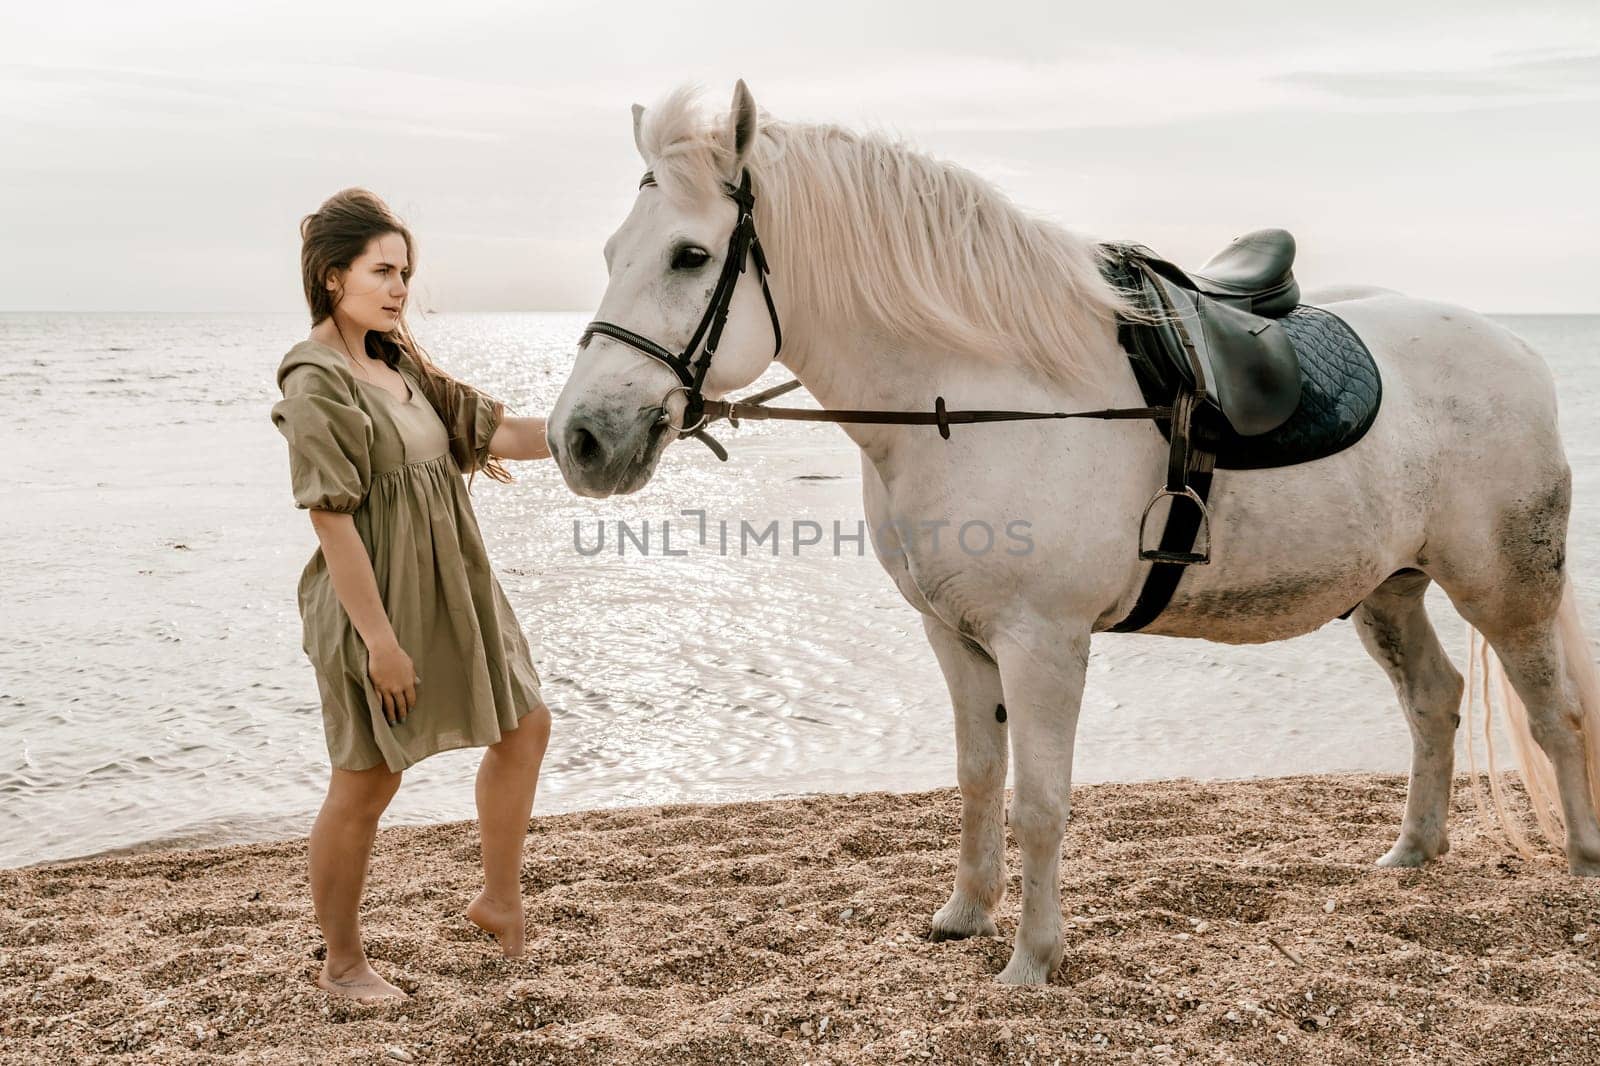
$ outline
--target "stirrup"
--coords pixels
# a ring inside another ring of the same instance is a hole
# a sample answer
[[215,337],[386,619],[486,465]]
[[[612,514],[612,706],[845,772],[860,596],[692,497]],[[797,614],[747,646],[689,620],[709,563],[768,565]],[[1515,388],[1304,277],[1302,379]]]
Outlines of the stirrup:
[[[1144,561],[1182,565],[1205,565],[1210,562],[1211,540],[1208,507],[1194,489],[1186,485],[1180,491],[1164,488],[1157,491],[1142,513],[1139,530],[1139,558]],[[1162,499],[1168,497],[1174,498],[1173,507],[1177,506],[1177,499],[1186,498],[1198,508],[1201,520],[1201,529],[1196,541],[1197,546],[1203,536],[1204,551],[1168,551],[1158,548],[1146,548],[1146,527],[1151,511]]]

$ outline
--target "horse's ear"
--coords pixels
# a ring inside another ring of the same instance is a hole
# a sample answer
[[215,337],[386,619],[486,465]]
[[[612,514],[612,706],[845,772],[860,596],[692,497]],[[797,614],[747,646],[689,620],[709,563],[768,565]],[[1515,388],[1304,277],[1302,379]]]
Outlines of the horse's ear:
[[755,140],[757,128],[757,110],[753,97],[744,81],[740,78],[735,85],[730,116],[733,137],[734,159],[731,178],[736,181]]
[[635,103],[632,107],[633,135],[636,149],[648,165],[649,161],[644,149],[641,136],[642,120],[645,110],[642,105]]

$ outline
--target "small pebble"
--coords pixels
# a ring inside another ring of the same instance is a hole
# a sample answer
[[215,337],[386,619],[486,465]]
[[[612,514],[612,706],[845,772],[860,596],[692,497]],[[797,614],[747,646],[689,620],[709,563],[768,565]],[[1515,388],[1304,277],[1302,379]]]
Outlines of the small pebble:
[[1572,941],[1577,944],[1583,944],[1588,942],[1590,938],[1589,934],[1585,933],[1578,933],[1573,936]]
[[386,1049],[386,1054],[388,1058],[403,1062],[409,1063],[414,1061],[413,1055],[403,1047],[397,1046],[391,1046]]
[[1335,912],[1336,908],[1336,900],[1332,898],[1328,899],[1323,908],[1326,913],[1331,914]]

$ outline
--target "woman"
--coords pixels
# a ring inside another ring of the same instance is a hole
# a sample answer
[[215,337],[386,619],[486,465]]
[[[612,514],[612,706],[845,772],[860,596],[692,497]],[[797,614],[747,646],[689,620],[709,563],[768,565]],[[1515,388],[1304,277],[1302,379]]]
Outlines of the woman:
[[310,336],[287,352],[276,375],[284,397],[270,415],[288,442],[295,505],[308,511],[320,545],[298,582],[304,649],[316,669],[332,771],[327,795],[309,838],[310,887],[328,953],[317,984],[332,993],[367,1001],[406,997],[373,970],[364,954],[357,909],[379,818],[398,788],[403,770],[434,752],[469,746],[487,746],[475,783],[485,887],[465,911],[469,919],[497,938],[507,958],[523,954],[525,931],[520,885],[522,847],[551,721],[525,639],[489,563],[461,472],[482,469],[495,480],[512,480],[498,461],[548,458],[544,418],[505,416],[504,406],[439,371],[412,338],[403,318],[415,256],[412,236],[380,199],[363,189],[346,189],[301,222],[303,283],[312,318]]

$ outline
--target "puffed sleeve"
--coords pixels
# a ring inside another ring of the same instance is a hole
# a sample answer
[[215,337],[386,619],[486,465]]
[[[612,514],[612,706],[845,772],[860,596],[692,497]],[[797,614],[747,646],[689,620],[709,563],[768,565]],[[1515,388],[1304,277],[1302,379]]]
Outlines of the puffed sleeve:
[[271,420],[288,442],[292,493],[298,508],[350,513],[356,511],[366,496],[371,483],[372,422],[367,414],[354,403],[349,384],[327,367],[304,363],[291,368],[279,381],[284,398],[272,407]]
[[464,473],[482,468],[488,460],[490,439],[505,417],[505,404],[463,384],[458,392],[451,433],[458,463]]

